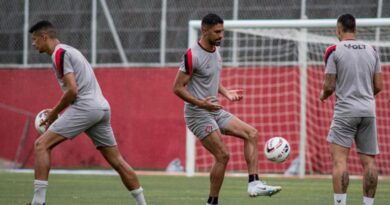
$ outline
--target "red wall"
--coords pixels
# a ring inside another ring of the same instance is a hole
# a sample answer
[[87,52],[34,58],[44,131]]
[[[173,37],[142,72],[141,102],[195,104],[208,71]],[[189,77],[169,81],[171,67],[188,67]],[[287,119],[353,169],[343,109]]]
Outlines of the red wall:
[[[172,93],[171,88],[177,69],[160,69],[156,68],[140,69],[135,68],[127,69],[120,68],[112,69],[95,69],[96,75],[105,96],[111,104],[112,112],[112,124],[120,150],[128,162],[134,167],[140,168],[157,169],[165,168],[171,160],[178,157],[184,162],[185,156],[185,131],[183,115],[183,103]],[[33,163],[33,157],[32,144],[37,135],[31,123],[27,140],[21,151],[17,154],[18,147],[21,143],[21,138],[25,124],[28,118],[33,119],[36,113],[42,109],[54,106],[62,94],[52,71],[48,69],[29,69],[25,70],[15,69],[1,69],[0,74],[0,121],[1,145],[0,158],[11,160],[16,159],[20,162],[27,160],[26,166],[31,167]],[[108,166],[97,152],[87,136],[83,134],[74,140],[66,142],[54,149],[52,163],[54,167],[77,167],[81,165],[92,166]],[[20,111],[25,113],[16,113]]]
[[[144,169],[164,169],[171,160],[178,157],[185,164],[185,126],[183,116],[183,102],[172,93],[171,87],[178,68],[102,68],[95,71],[103,91],[112,108],[112,125],[122,154],[133,167]],[[259,132],[259,167],[261,172],[281,172],[287,169],[293,159],[298,155],[300,122],[299,115],[300,111],[299,70],[295,68],[272,68],[262,67],[262,69],[224,69],[221,79],[224,85],[230,88],[238,88],[245,87],[244,100],[238,103],[231,103],[222,99],[221,103],[226,109],[257,128]],[[33,120],[35,114],[44,108],[51,108],[61,96],[61,91],[52,71],[48,69],[0,69],[0,164],[1,158],[22,163],[29,167],[33,165],[33,154],[32,145],[37,136],[32,124],[26,130],[28,137],[23,141],[24,126],[29,119]],[[326,138],[332,117],[334,96],[325,103],[321,103],[318,98],[322,87],[323,69],[309,68],[308,74],[307,113],[307,164],[306,169],[318,173],[331,173],[331,163]],[[68,141],[53,150],[53,167],[107,166],[86,135],[81,135],[72,141]],[[377,96],[378,139],[381,152],[377,159],[380,174],[390,174],[390,129],[389,125],[390,113],[388,100],[390,85],[386,79],[390,78],[388,67],[384,67],[384,91]],[[284,163],[278,164],[266,161],[262,153],[262,148],[266,139],[273,135],[283,136],[290,142],[292,149],[290,159]],[[231,152],[231,160],[228,166],[228,170],[246,170],[246,165],[243,157],[242,142],[232,138],[223,138]],[[197,143],[197,170],[209,170],[214,159]],[[361,169],[356,153],[351,153],[349,168],[353,174],[360,173]]]

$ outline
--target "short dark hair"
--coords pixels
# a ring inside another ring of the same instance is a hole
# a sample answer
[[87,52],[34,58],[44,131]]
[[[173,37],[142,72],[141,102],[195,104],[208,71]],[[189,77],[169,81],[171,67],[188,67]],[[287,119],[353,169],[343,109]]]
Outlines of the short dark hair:
[[206,26],[213,26],[217,24],[223,24],[223,19],[219,16],[218,15],[213,13],[210,13],[208,14],[202,18],[201,26],[203,27]]
[[29,33],[39,32],[44,30],[45,31],[49,34],[50,37],[56,37],[56,32],[55,28],[52,23],[46,20],[43,20],[38,22],[29,29]]
[[356,30],[356,21],[354,16],[353,15],[346,13],[348,14],[344,14],[338,17],[337,23],[339,23],[341,24],[343,28],[343,32],[350,32],[354,33]]

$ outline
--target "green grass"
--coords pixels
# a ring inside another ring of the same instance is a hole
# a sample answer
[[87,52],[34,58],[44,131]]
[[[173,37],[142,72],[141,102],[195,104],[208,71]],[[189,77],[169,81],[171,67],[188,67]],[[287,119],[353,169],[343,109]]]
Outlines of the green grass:
[[[328,205],[333,204],[333,195],[331,189],[331,179],[312,179],[270,178],[265,179],[269,184],[280,185],[284,188],[280,193],[271,197],[263,197],[251,198],[246,195],[246,187],[247,179],[244,177],[226,177],[220,196],[220,205],[274,205],[278,204],[297,205]],[[50,176],[49,187],[47,194],[47,205],[84,205],[88,204],[99,205],[111,205],[134,204],[133,200],[120,181],[119,176],[83,175],[62,175],[56,174]],[[145,190],[145,195],[149,205],[204,205],[208,195],[208,177],[199,177],[187,178],[183,176],[139,176],[141,183]],[[0,172],[0,205],[19,205],[31,200],[33,192],[33,187],[32,182],[33,178],[33,174],[14,173]],[[390,205],[390,180],[380,180],[374,205]],[[350,180],[350,186],[348,192],[348,204],[361,204],[362,197],[361,190],[361,180]]]

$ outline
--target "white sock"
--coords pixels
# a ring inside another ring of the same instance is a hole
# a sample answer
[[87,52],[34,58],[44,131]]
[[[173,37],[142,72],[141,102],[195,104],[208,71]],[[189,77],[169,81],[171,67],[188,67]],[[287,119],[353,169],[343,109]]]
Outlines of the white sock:
[[363,205],[373,205],[374,203],[374,198],[364,197],[363,198]]
[[334,197],[334,204],[337,205],[346,205],[346,202],[347,194],[336,194],[335,192]]
[[31,205],[42,205],[45,203],[47,187],[48,187],[48,181],[38,180],[34,180],[34,195],[33,199],[31,203]]
[[143,192],[143,188],[142,187],[138,187],[140,188],[130,191],[132,195],[135,199],[136,201],[136,205],[146,205],[146,202],[144,198]]

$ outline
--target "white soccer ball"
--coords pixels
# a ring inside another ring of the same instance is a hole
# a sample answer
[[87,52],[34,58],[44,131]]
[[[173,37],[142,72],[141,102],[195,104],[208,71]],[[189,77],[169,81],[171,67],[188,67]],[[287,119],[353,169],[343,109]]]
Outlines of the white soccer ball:
[[39,134],[43,134],[46,130],[46,129],[45,125],[40,126],[41,123],[46,119],[47,115],[47,110],[45,109],[41,111],[36,115],[35,120],[35,127],[37,131]]
[[264,149],[264,153],[267,159],[273,162],[275,162],[279,163],[283,162],[289,157],[290,151],[290,146],[287,140],[282,137],[271,137],[265,144]]

